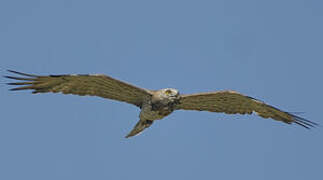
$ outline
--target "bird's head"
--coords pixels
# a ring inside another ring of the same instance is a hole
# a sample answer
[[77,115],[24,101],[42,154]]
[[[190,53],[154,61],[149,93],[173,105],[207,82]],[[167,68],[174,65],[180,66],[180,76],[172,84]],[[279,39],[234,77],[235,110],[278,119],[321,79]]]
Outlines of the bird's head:
[[159,90],[161,91],[161,94],[160,94],[162,98],[173,99],[177,99],[179,96],[179,91],[176,89],[170,88],[167,88]]

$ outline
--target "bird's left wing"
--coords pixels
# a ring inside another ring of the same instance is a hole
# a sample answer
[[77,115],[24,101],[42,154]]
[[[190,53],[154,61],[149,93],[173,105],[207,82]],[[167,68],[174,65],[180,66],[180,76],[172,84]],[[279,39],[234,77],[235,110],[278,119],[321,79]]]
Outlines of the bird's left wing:
[[33,93],[44,93],[48,92],[68,94],[73,94],[82,96],[86,95],[93,96],[97,96],[101,97],[125,102],[133,104],[137,106],[141,107],[142,103],[146,98],[151,96],[150,91],[142,88],[139,88],[130,84],[117,80],[105,75],[56,75],[42,76],[22,73],[14,71],[8,70],[8,71],[22,76],[23,77],[5,76],[5,77],[10,79],[21,80],[21,82],[7,83],[10,85],[17,85],[22,87],[17,87],[10,90],[33,90],[32,94]]
[[307,128],[317,125],[317,124],[313,122],[292,114],[281,110],[256,99],[248,96],[246,96],[234,91],[220,91],[216,92],[202,93],[195,94],[181,95],[180,101],[176,108],[176,109],[191,110],[207,111],[216,112],[222,112],[228,114],[251,114],[254,112],[260,116],[264,118],[271,118],[275,120],[284,122],[290,124],[295,123],[304,127]]

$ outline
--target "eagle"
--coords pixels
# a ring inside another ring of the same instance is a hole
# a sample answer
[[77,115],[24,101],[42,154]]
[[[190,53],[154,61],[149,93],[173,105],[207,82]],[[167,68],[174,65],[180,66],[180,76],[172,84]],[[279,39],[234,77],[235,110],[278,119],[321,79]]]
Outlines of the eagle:
[[18,86],[9,90],[15,91],[20,90],[32,90],[33,94],[50,92],[54,93],[73,94],[83,96],[95,96],[124,102],[132,104],[140,108],[139,120],[130,132],[126,137],[127,138],[137,135],[147,128],[151,126],[156,120],[160,120],[169,115],[176,110],[192,110],[216,112],[230,114],[250,114],[255,113],[263,118],[269,118],[289,124],[294,123],[308,129],[317,125],[316,123],[277,108],[252,97],[244,95],[235,91],[230,90],[189,94],[180,94],[178,90],[173,88],[168,88],[157,90],[150,90],[138,87],[102,74],[74,74],[52,75],[45,76],[23,73],[11,70],[7,70],[11,73],[17,74],[14,76],[3,76],[14,80],[20,80],[17,82],[12,82],[7,84]]

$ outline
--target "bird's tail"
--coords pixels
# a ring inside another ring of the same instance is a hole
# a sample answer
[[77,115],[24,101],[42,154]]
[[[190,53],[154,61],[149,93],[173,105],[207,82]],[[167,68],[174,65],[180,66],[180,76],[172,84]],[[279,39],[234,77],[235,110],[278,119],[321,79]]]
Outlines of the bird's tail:
[[154,123],[152,122],[154,121],[150,120],[141,119],[141,121],[140,119],[131,131],[126,137],[127,138],[137,135],[143,131],[145,129],[149,127]]

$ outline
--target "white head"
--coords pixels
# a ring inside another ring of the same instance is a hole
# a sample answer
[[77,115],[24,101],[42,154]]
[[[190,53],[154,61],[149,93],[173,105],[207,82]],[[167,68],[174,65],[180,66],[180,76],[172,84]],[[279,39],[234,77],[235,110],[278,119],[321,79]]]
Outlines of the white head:
[[176,89],[170,88],[167,88],[159,90],[161,91],[161,96],[168,99],[175,99],[179,97],[179,91]]

